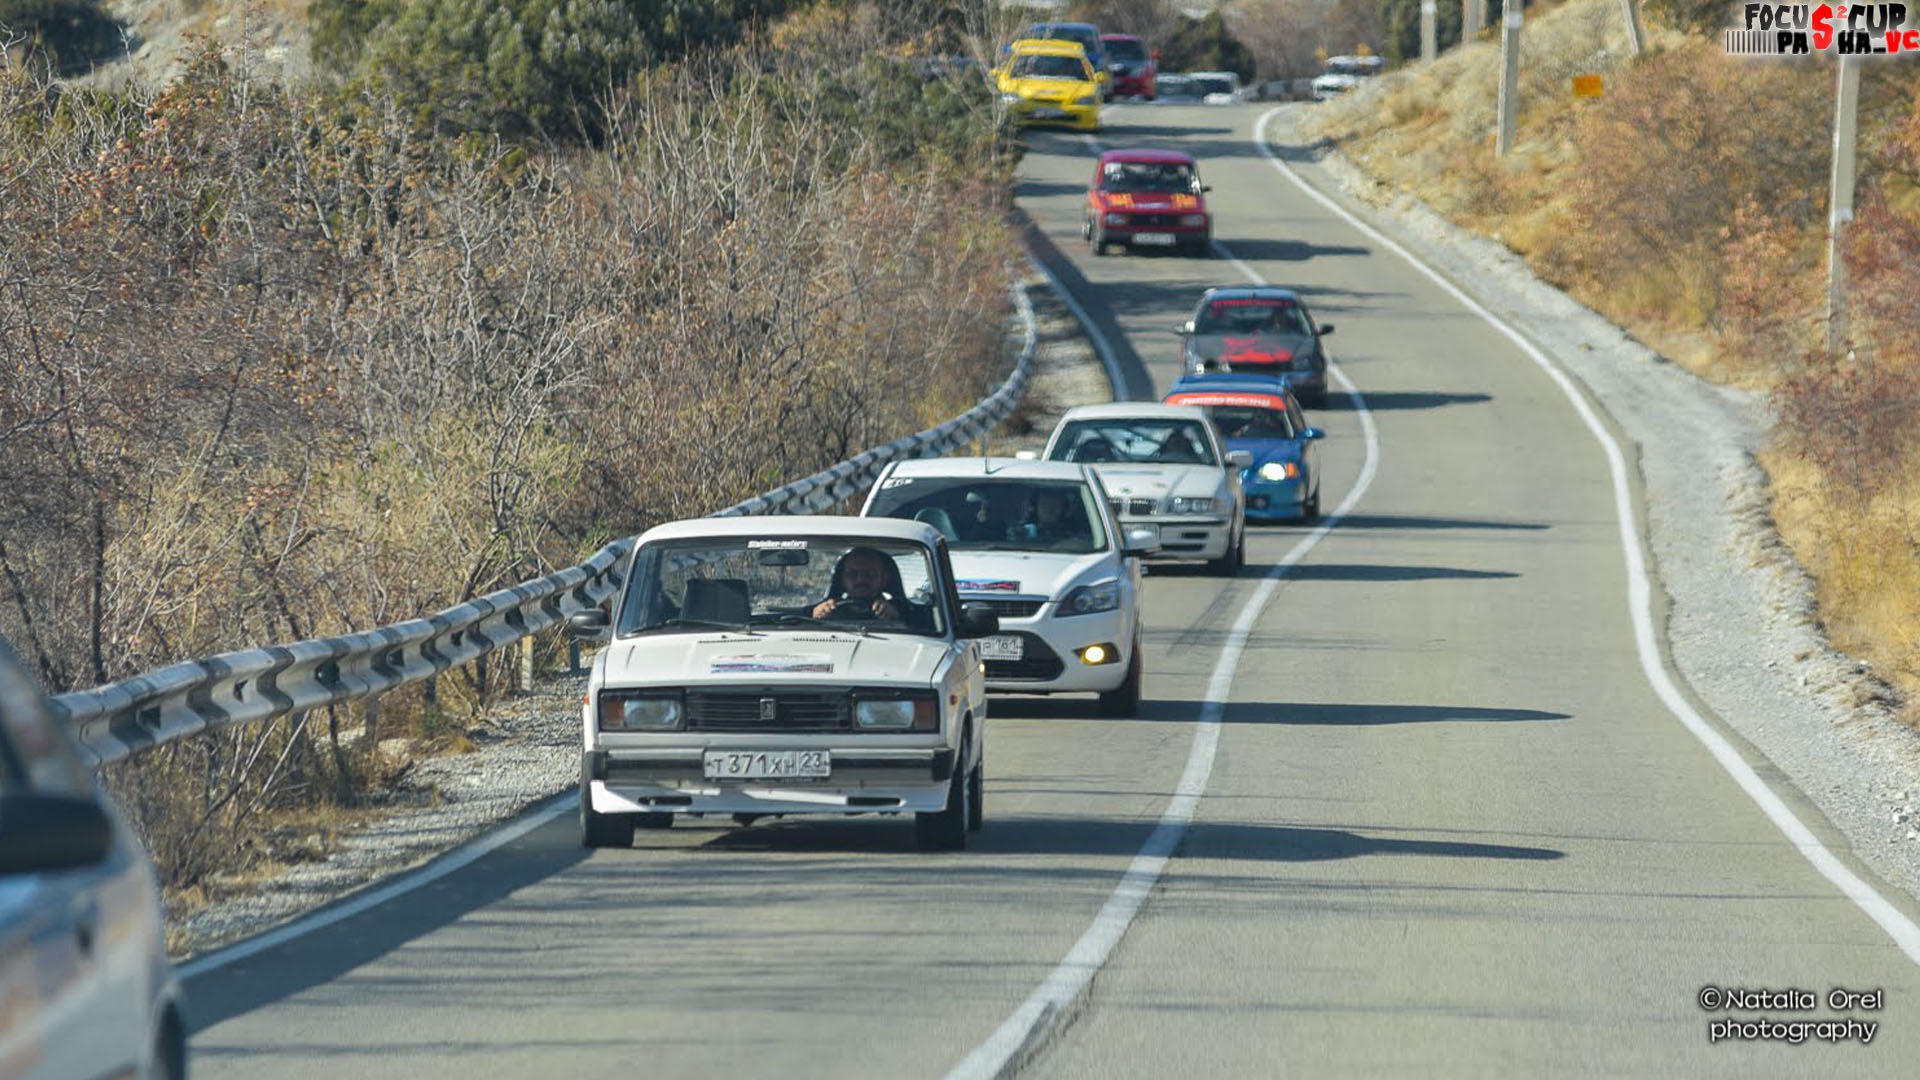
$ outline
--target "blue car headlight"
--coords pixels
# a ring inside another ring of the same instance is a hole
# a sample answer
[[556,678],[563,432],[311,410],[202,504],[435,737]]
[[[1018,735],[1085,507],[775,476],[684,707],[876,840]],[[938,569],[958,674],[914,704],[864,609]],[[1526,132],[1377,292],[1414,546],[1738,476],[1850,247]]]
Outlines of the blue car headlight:
[[1299,478],[1300,470],[1298,463],[1291,461],[1269,461],[1260,466],[1258,476],[1263,480],[1271,482],[1279,482]]
[[1120,583],[1116,578],[1076,587],[1065,594],[1058,605],[1057,614],[1062,617],[1090,614],[1114,610],[1120,603]]

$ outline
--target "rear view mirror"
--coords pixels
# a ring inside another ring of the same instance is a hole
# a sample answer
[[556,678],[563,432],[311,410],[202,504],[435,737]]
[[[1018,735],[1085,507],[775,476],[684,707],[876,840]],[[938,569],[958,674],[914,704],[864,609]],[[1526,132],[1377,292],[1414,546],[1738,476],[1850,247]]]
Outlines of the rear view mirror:
[[975,601],[962,604],[956,636],[963,639],[970,639],[984,637],[995,634],[1000,630],[998,617],[989,604]]
[[570,637],[592,639],[600,637],[606,633],[609,627],[609,617],[604,609],[595,608],[573,614],[568,618],[566,632]]
[[807,566],[810,560],[810,553],[804,548],[770,548],[757,551],[756,556],[757,563],[762,566],[786,567]]
[[94,799],[21,792],[0,797],[0,875],[43,873],[98,865],[110,856],[113,844],[113,825],[105,810]]
[[1231,450],[1226,455],[1226,462],[1229,467],[1244,468],[1251,467],[1254,461],[1252,453],[1246,450]]
[[1121,553],[1125,556],[1143,556],[1151,554],[1159,548],[1159,538],[1156,530],[1149,528],[1136,528],[1124,529],[1121,545]]

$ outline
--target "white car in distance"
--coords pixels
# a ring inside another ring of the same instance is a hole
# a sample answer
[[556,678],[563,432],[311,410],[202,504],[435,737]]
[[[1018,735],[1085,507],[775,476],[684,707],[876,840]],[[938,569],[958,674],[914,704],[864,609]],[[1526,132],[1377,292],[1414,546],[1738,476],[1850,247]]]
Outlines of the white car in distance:
[[922,850],[959,849],[981,824],[986,701],[983,670],[970,639],[995,634],[998,620],[985,606],[963,608],[956,594],[945,538],[919,522],[822,516],[680,520],[640,535],[612,619],[601,609],[573,615],[568,627],[576,636],[612,638],[593,660],[585,703],[580,808],[582,843],[588,847],[628,847],[637,827],[666,827],[676,815],[731,815],[743,823],[766,815],[912,813]]
[[1122,527],[1156,549],[1157,556],[1206,560],[1210,572],[1233,576],[1244,563],[1245,507],[1241,470],[1253,464],[1250,452],[1228,450],[1202,408],[1133,401],[1070,408],[1058,421],[1043,455],[1046,460],[1091,464],[1108,492],[1108,499]]
[[933,525],[948,541],[960,599],[988,604],[999,618],[999,633],[977,640],[989,691],[1044,694],[1096,692],[1102,716],[1132,716],[1138,709],[1142,678],[1139,556],[1151,551],[1151,540],[1127,537],[1112,514],[1104,488],[1090,465],[995,458],[945,458],[897,462],[883,471],[868,496],[862,515],[911,519]]

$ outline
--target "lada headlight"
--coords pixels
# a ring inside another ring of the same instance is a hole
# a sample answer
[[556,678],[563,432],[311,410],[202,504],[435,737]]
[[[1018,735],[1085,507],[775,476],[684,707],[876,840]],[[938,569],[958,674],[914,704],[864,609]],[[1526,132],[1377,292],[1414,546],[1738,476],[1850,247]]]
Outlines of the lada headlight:
[[1096,613],[1114,610],[1120,603],[1120,586],[1118,580],[1108,580],[1076,587],[1069,591],[1061,600],[1058,606],[1058,616],[1065,617]]
[[1222,512],[1227,508],[1222,500],[1211,497],[1174,497],[1170,503],[1170,512],[1174,514],[1200,514]]
[[1263,464],[1259,470],[1259,476],[1264,480],[1276,482],[1297,478],[1299,474],[1299,468],[1296,462],[1289,461],[1270,461]]
[[1179,224],[1183,226],[1200,226],[1205,225],[1207,220],[1205,214],[1184,214],[1179,219]]
[[866,731],[938,731],[938,711],[936,702],[931,696],[915,696],[857,698],[854,705],[854,717],[856,729]]
[[609,732],[677,730],[681,727],[684,713],[681,696],[676,692],[603,691],[599,695],[599,730]]
[[1104,215],[1104,220],[1106,224],[1113,225],[1124,225],[1128,223],[1129,219],[1126,213],[1109,212]]

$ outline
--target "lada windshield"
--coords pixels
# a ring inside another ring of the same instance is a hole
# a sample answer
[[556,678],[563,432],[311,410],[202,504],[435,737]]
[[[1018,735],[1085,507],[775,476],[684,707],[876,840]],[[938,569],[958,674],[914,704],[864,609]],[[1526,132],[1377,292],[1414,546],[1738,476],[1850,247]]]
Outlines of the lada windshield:
[[1198,189],[1197,181],[1191,167],[1181,163],[1110,161],[1102,168],[1101,189],[1112,192],[1192,193]]
[[1053,445],[1050,459],[1094,463],[1217,464],[1201,422],[1169,418],[1117,418],[1073,421],[1066,426]]
[[623,598],[616,632],[622,636],[650,632],[733,630],[757,633],[782,632],[797,628],[945,635],[947,617],[929,549],[912,542],[850,537],[749,537],[741,536],[669,541],[643,546]]
[[1109,544],[1091,488],[1087,484],[1016,479],[990,479],[975,477],[896,477],[888,479],[867,510],[867,515],[914,519],[933,526],[947,536],[952,550],[1006,550],[1085,554],[1107,550]]

